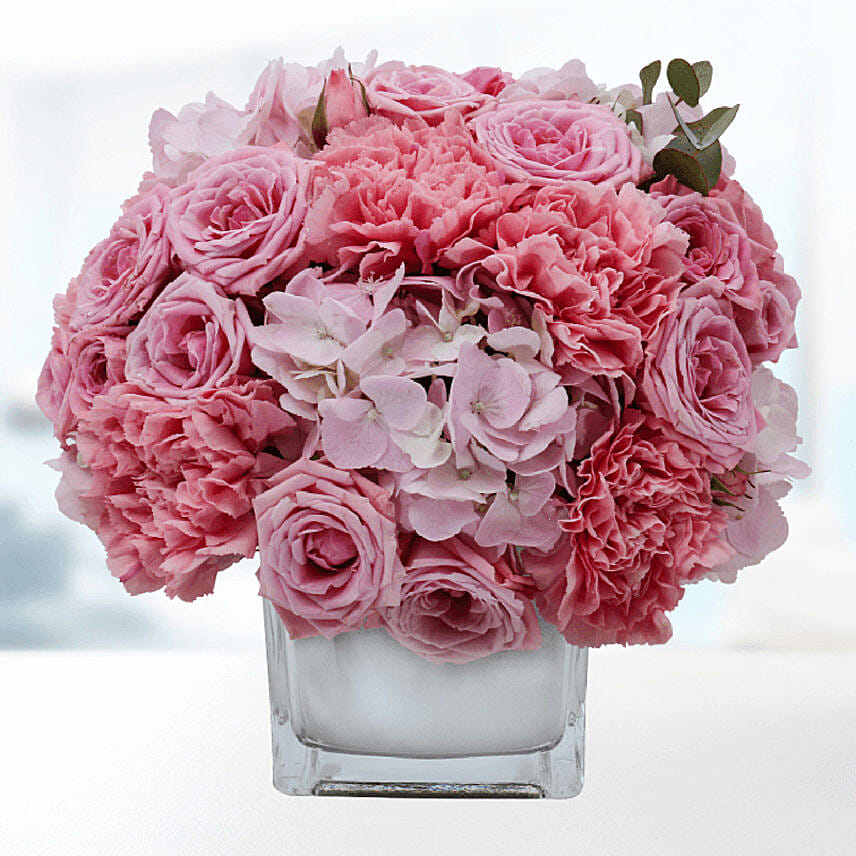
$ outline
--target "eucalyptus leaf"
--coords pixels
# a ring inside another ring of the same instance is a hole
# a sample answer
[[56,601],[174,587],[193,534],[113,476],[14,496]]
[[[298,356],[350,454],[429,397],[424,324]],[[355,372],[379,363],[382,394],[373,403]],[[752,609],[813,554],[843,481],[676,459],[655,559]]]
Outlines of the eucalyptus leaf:
[[643,133],[643,120],[641,115],[636,109],[629,109],[625,111],[625,120],[628,125],[634,124],[639,132]]
[[655,60],[644,67],[640,70],[639,75],[643,90],[643,105],[647,105],[652,103],[653,90],[660,76],[662,64],[660,60]]
[[712,64],[708,61],[704,60],[691,64],[699,84],[699,98],[703,97],[709,89],[712,79]]
[[709,190],[709,185],[705,173],[697,159],[693,155],[670,145],[659,151],[654,157],[653,166],[659,176],[673,175],[682,185],[706,195]]
[[678,58],[670,61],[667,67],[667,78],[674,93],[691,107],[697,106],[700,98],[700,82],[693,67],[685,60]]
[[708,191],[701,191],[706,195],[717,183],[721,174],[722,160],[722,153],[721,146],[718,140],[697,153],[697,159],[704,173],[708,186]]
[[738,111],[740,104],[730,107],[718,107],[700,119],[686,124],[693,131],[702,148],[710,145],[720,137],[733,121]]
[[678,125],[673,133],[678,134],[682,134],[692,145],[696,149],[705,148],[700,142],[691,124],[686,122],[678,111],[676,105],[669,96],[668,100]]

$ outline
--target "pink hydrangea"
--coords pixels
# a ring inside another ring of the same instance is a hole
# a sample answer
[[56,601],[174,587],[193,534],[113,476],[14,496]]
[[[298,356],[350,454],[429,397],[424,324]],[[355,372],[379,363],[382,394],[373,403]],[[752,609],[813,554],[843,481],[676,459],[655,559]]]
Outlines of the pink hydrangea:
[[401,128],[381,117],[371,117],[332,132],[323,151],[317,156],[323,165],[314,175],[312,209],[306,221],[311,259],[343,269],[358,270],[362,277],[391,275],[403,262],[408,271],[430,273],[446,248],[490,222],[506,207],[507,201],[517,190],[503,187],[488,158],[474,142],[459,118],[452,114],[434,129],[417,122],[405,122]]
[[[242,557],[254,555],[258,536],[251,502],[261,488],[263,479],[300,453],[301,444],[296,422],[276,406],[271,382],[252,381],[241,387],[209,390],[190,403],[178,400],[167,401],[147,395],[131,384],[119,384],[95,398],[89,412],[80,421],[77,434],[78,459],[88,478],[69,469],[65,505],[94,528],[106,549],[108,567],[132,595],[164,588],[167,594],[189,601],[212,590],[217,573]],[[73,484],[83,488],[75,498]]]
[[215,283],[230,294],[256,295],[260,288],[300,263],[303,251],[303,222],[307,209],[306,193],[309,176],[309,165],[283,149],[247,146],[209,160],[191,174],[188,182],[173,191],[169,211],[167,231],[176,253],[187,270],[202,279]]
[[685,446],[669,424],[635,410],[627,410],[617,432],[598,441],[579,469],[580,488],[560,526],[569,535],[569,543],[558,542],[551,552],[535,556],[528,565],[524,554],[524,567],[537,584],[536,602],[544,618],[554,623],[570,643],[594,647],[606,644],[664,643],[672,633],[667,614],[682,598],[684,583],[701,578],[707,571],[728,559],[732,551],[718,538],[727,523],[725,513],[713,505],[710,486],[700,450]]
[[387,629],[396,640],[430,661],[440,663],[464,663],[504,650],[530,650],[540,647],[541,635],[537,617],[523,579],[515,575],[504,559],[497,560],[464,539],[454,538],[438,543],[415,538],[405,557],[405,572],[399,604],[385,611],[384,619]]

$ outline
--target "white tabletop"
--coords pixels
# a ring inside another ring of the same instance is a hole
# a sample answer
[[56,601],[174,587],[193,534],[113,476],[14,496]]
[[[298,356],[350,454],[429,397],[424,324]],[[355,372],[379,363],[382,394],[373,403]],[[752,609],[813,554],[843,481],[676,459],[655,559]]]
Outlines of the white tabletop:
[[1,653],[0,667],[0,852],[6,856],[126,856],[300,854],[348,856],[547,854],[702,856],[709,854],[818,856],[856,853],[856,653],[697,652],[642,648],[593,652],[590,669],[586,783],[581,796],[569,801],[447,801],[284,797],[271,788],[268,712],[263,651],[228,654],[185,652]]

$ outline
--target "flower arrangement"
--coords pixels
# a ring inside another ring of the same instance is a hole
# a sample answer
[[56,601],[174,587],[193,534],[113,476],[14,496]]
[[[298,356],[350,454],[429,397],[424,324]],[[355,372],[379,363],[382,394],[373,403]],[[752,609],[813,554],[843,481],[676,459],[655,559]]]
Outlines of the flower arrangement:
[[243,111],[212,95],[173,114],[158,109],[149,127],[154,168],[55,304],[56,326],[36,397],[63,447],[57,500],[64,513],[94,529],[106,549],[108,567],[132,595],[161,589],[186,601],[211,592],[218,574],[241,558],[260,553],[260,594],[272,602],[293,638],[382,626],[401,644],[436,662],[465,662],[505,649],[539,647],[539,614],[575,645],[664,643],[685,585],[705,579],[728,581],[783,543],[788,527],[777,502],[808,469],[790,455],[797,447],[795,393],[766,367],[795,344],[794,319],[799,294],[760,210],[733,175],[734,162],[719,142],[738,107],[702,111],[700,100],[711,84],[711,64],[673,60],[666,68],[667,89],[654,96],[661,63],[647,65],[636,84],[609,89],[592,83],[579,60],[515,77],[497,68],[476,68],[464,74],[395,62],[348,65],[341,51],[314,69],[275,60],[264,70]]

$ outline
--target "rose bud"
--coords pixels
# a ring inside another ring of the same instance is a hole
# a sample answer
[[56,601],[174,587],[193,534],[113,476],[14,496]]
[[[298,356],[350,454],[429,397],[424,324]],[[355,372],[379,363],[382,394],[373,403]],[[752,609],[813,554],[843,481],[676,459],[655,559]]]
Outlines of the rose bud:
[[368,116],[370,111],[364,85],[342,69],[332,69],[320,97],[312,123],[312,136],[318,148],[323,148],[330,130],[347,125],[351,121]]

